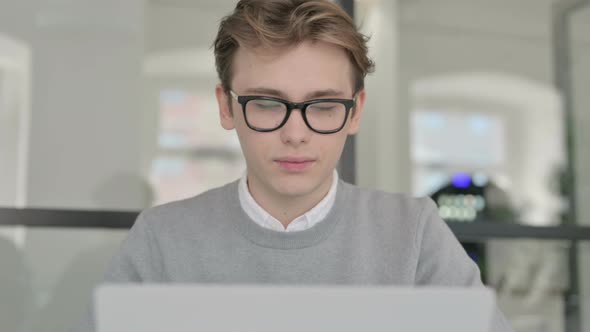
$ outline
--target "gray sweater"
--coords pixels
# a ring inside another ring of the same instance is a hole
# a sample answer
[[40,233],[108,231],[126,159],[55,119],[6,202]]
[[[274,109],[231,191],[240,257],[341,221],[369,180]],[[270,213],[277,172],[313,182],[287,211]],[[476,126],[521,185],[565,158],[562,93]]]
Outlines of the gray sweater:
[[[309,285],[328,284],[351,285],[409,285],[482,286],[479,270],[466,253],[445,223],[439,218],[435,204],[429,199],[415,199],[404,195],[364,189],[339,181],[335,205],[325,219],[309,229],[293,233],[279,232],[261,227],[251,220],[242,209],[238,197],[238,182],[234,182],[192,198],[152,208],[141,213],[119,252],[113,259],[106,273],[105,282],[154,282],[236,284],[290,284]],[[502,314],[497,311],[492,332],[512,331]],[[88,316],[74,331],[92,331],[92,316]]]

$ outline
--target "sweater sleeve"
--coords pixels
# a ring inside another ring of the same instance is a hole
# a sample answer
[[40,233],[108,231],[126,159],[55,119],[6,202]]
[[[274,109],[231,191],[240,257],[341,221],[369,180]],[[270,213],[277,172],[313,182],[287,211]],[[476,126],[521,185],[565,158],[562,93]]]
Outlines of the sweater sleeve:
[[[137,219],[120,248],[111,260],[103,277],[102,284],[117,283],[138,283],[150,281],[155,282],[161,280],[161,264],[159,252],[156,249],[156,240],[152,233],[147,219],[144,212]],[[94,317],[94,297],[92,296],[84,315],[69,332],[94,332],[96,328],[96,323]]]
[[[438,216],[436,204],[430,199],[426,198],[421,203],[422,208],[419,214],[415,243],[418,257],[415,280],[415,285],[429,285],[471,287],[483,287],[479,269],[465,251],[446,223]],[[496,308],[492,323],[491,332],[512,332],[511,327],[500,310]]]

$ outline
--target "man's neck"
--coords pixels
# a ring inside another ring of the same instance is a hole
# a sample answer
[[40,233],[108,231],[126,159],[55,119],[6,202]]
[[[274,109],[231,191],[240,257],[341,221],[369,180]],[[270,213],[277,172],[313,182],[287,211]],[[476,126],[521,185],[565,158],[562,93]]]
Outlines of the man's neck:
[[293,220],[309,211],[321,201],[328,193],[331,187],[334,175],[332,174],[328,179],[321,184],[319,188],[308,195],[298,196],[292,196],[272,194],[260,186],[258,186],[256,181],[250,181],[250,177],[248,174],[248,190],[256,202],[268,213],[282,224],[286,228]]

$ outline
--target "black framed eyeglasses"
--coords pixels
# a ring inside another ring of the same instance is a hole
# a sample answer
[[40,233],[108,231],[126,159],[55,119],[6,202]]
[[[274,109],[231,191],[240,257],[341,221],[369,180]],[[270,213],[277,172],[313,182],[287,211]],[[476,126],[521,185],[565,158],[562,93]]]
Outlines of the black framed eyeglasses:
[[350,111],[355,104],[355,99],[317,99],[298,103],[294,103],[278,98],[263,96],[238,96],[235,92],[230,90],[231,96],[241,104],[245,120],[248,127],[253,130],[260,132],[269,132],[277,130],[286,124],[293,110],[300,109],[304,121],[308,128],[317,133],[322,134],[331,134],[340,131],[345,125],[349,115]]

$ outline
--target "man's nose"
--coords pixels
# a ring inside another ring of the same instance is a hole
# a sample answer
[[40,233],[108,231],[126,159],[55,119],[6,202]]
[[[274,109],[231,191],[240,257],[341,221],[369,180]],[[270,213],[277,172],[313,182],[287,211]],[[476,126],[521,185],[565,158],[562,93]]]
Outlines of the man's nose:
[[303,112],[299,109],[293,109],[287,121],[284,126],[280,129],[281,139],[285,144],[295,144],[297,145],[308,141],[312,134],[311,130],[306,124],[303,117]]

